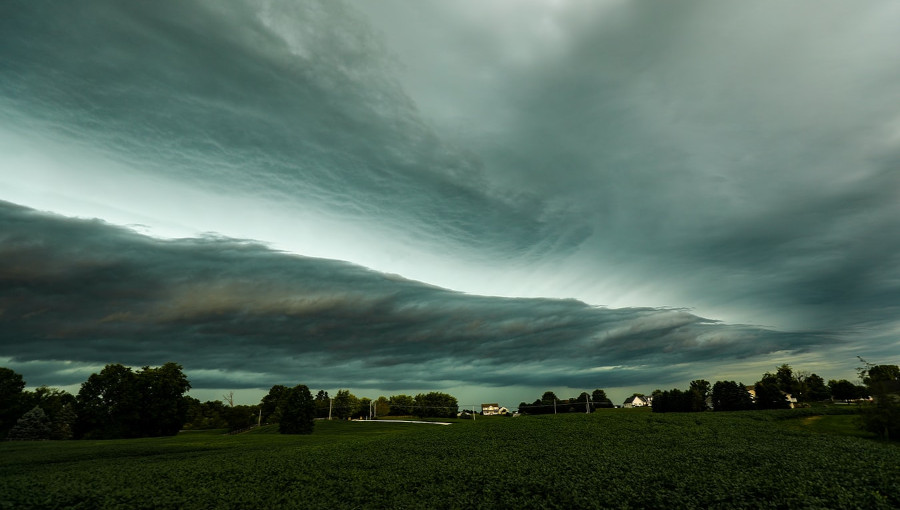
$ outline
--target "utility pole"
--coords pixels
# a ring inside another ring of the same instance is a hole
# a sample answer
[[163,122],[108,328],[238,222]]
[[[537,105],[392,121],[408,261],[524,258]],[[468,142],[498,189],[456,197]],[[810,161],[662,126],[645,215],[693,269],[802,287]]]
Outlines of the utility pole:
[[558,399],[554,398],[554,414],[557,414],[557,400]]
[[590,412],[590,398],[586,398],[586,414],[589,414]]

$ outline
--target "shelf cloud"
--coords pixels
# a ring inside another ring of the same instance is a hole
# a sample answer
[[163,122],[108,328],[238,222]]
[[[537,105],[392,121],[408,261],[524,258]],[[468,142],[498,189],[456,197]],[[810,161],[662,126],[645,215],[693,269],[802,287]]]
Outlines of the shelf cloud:
[[98,0],[79,5],[36,0],[0,6],[0,170],[2,289],[0,357],[29,366],[28,381],[58,385],[82,377],[79,368],[115,360],[138,365],[175,360],[195,369],[199,386],[260,388],[294,374],[332,389],[353,372],[371,388],[610,386],[642,389],[731,373],[740,378],[798,359],[826,377],[851,377],[857,354],[888,364],[900,349],[900,88],[900,7],[894,2],[791,1],[581,2],[307,1],[158,2]]

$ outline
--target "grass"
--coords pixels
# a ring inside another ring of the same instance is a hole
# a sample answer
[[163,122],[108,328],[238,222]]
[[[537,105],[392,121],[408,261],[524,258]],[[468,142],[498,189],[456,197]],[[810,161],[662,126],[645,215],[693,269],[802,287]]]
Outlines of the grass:
[[503,506],[569,508],[900,508],[900,447],[841,433],[851,415],[817,417],[809,411],[673,414],[604,410],[591,414],[463,420],[446,427],[399,423],[317,422],[314,435],[282,436],[272,425],[229,437],[220,431],[183,433],[175,437],[132,440],[19,443],[0,443],[0,508],[450,508]]

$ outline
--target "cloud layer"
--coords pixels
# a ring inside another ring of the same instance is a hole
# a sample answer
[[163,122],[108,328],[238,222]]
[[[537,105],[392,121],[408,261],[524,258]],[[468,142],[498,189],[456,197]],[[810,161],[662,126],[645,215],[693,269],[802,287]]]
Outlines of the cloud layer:
[[[2,202],[0,214],[0,329],[3,333],[3,353],[18,363],[34,361],[76,362],[94,366],[114,361],[141,367],[176,359],[192,374],[195,387],[259,387],[299,379],[318,387],[340,387],[351,383],[380,389],[444,387],[462,384],[492,386],[616,386],[658,379],[663,368],[688,363],[725,362],[782,351],[802,351],[835,343],[835,339],[820,333],[790,333],[721,324],[680,310],[641,308],[612,309],[593,307],[576,300],[498,298],[466,295],[339,262],[280,253],[254,242],[222,238],[156,240],[103,222],[62,218]],[[79,375],[64,372],[39,374],[46,384],[72,384]],[[230,375],[242,373],[247,377],[243,382]]]
[[[689,1],[661,5],[617,1],[382,1],[123,2],[100,0],[82,6],[35,0],[0,6],[0,199],[68,215],[144,224],[148,232],[175,230],[192,239],[163,242],[104,225],[47,217],[6,206],[7,220],[31,218],[35,230],[4,234],[3,255],[18,262],[19,291],[6,297],[2,354],[18,359],[99,362],[92,352],[108,352],[137,363],[206,356],[217,363],[198,363],[209,380],[270,381],[301,365],[326,385],[329,366],[349,367],[396,386],[435,379],[482,384],[590,379],[597,370],[625,384],[672,365],[657,381],[686,379],[691,366],[741,359],[754,364],[772,352],[817,349],[819,363],[847,371],[858,353],[888,363],[900,345],[900,88],[900,6],[892,1]],[[292,256],[267,247],[358,264]],[[459,292],[387,277],[387,272]],[[247,368],[246,359],[258,359],[265,369]]]

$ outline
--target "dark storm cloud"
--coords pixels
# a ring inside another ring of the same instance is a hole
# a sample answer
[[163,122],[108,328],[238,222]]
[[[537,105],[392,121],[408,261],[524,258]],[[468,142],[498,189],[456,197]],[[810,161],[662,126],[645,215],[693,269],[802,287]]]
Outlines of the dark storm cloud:
[[[518,4],[503,11],[511,28],[495,27],[476,2],[422,1],[413,12],[393,1],[395,11],[408,19],[387,36],[421,74],[409,80],[419,86],[432,71],[449,78],[487,72],[492,77],[477,90],[442,88],[443,96],[427,97],[436,113],[458,106],[464,113],[443,119],[484,162],[494,178],[554,201],[565,201],[594,234],[582,246],[583,266],[599,270],[615,268],[631,286],[648,286],[644,301],[678,303],[762,322],[840,329],[872,324],[896,328],[900,273],[900,106],[899,11],[895,3],[690,1],[686,2],[559,2],[550,7],[539,2]],[[433,39],[435,31],[451,56],[449,69],[428,63],[433,54],[412,41]],[[369,7],[385,28],[392,16]]]
[[341,2],[144,2],[93,1],[89,6],[36,1],[7,3],[0,25],[2,89],[7,117],[28,128],[73,138],[140,168],[174,178],[186,184],[280,201],[287,207],[312,207],[347,220],[380,224],[424,242],[485,250],[538,251],[579,242],[585,236],[559,227],[564,211],[544,204],[534,196],[491,190],[484,178],[480,161],[439,139],[395,80],[391,71],[396,67],[362,18]]
[[339,387],[352,380],[356,385],[381,388],[432,387],[457,383],[482,385],[547,384],[590,386],[600,379],[623,384],[657,378],[670,366],[688,362],[727,361],[782,351],[799,352],[836,341],[820,333],[790,333],[721,324],[680,310],[641,308],[611,309],[592,307],[576,300],[520,299],[475,296],[454,292],[336,261],[288,255],[256,243],[215,237],[161,241],[100,222],[51,216],[5,202],[0,205],[0,354],[38,374],[43,384],[65,384],[83,380],[84,374],[74,368],[116,362],[137,366],[154,365],[171,360],[183,363],[196,387],[261,387],[298,379],[322,387]]

